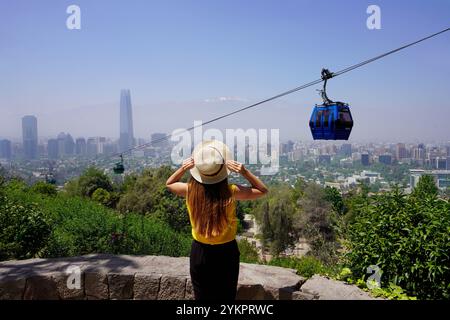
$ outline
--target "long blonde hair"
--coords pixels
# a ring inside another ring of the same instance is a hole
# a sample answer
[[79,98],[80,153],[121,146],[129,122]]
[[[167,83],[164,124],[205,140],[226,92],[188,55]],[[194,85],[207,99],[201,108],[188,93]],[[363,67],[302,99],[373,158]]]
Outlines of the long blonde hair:
[[228,185],[228,180],[225,179],[218,183],[214,184],[203,184],[191,177],[188,186],[188,204],[190,208],[195,231],[199,234],[206,238],[210,238],[220,235],[229,223],[227,215],[227,206],[232,202],[232,195]]

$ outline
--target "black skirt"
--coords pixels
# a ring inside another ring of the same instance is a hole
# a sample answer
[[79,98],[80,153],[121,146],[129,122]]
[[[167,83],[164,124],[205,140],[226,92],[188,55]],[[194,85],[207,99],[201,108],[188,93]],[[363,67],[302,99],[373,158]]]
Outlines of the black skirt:
[[231,241],[224,244],[212,245],[203,243],[193,240],[191,249],[190,260],[190,274],[194,292],[195,300],[225,300],[230,301],[236,298],[237,285],[239,274],[239,260],[240,254],[236,240]]

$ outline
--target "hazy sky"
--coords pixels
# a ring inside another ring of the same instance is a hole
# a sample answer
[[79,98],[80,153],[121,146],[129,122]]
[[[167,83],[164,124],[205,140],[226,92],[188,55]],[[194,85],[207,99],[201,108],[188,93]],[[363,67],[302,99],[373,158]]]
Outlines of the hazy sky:
[[[130,88],[133,105],[135,136],[148,138],[152,132],[170,132],[176,128],[192,126],[195,119],[203,121],[318,78],[322,67],[338,70],[450,26],[450,0],[347,1],[329,0],[266,1],[248,0],[182,1],[88,0],[0,0],[0,137],[21,137],[21,117],[28,114],[37,115],[39,136],[56,136],[60,131],[69,132],[74,136],[99,136],[119,137],[119,101],[121,88]],[[328,87],[329,98],[347,102],[351,105],[355,124],[351,140],[450,140],[450,31],[431,40],[332,80]],[[307,123],[313,105],[321,102],[316,86],[213,124],[217,128],[279,128],[282,138],[312,140]],[[366,28],[367,8],[371,3],[381,7],[381,30],[370,30]],[[67,7],[76,3],[81,9],[81,30],[66,29]]]

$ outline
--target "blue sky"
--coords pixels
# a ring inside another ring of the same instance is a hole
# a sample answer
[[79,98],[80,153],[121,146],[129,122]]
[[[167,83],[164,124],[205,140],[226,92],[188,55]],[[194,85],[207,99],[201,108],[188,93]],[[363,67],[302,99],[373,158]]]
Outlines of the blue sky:
[[[0,0],[0,137],[20,137],[20,118],[26,114],[38,115],[40,136],[51,136],[63,131],[79,136],[118,136],[119,97],[121,88],[131,89],[136,136],[147,137],[154,131],[170,132],[175,128],[192,126],[194,120],[205,120],[318,78],[322,67],[337,70],[450,26],[450,0],[348,1],[326,0],[268,1],[221,0],[213,1],[104,1]],[[432,140],[450,140],[450,92],[448,77],[450,73],[450,32],[422,44],[332,80],[329,85],[329,97],[350,103],[356,123],[351,137],[355,140],[388,140],[393,141]],[[307,125],[312,106],[321,101],[314,87],[213,125],[217,128],[280,128],[281,137],[311,140]],[[71,3],[81,7],[81,30],[67,30],[66,25],[66,9]],[[381,30],[366,29],[367,8],[371,3],[381,7]]]

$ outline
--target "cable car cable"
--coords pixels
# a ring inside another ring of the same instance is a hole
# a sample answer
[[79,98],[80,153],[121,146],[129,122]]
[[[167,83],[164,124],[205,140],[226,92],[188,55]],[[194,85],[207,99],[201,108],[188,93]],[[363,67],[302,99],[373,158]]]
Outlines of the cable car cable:
[[[188,128],[185,131],[191,131],[197,128],[241,112],[271,101],[318,84],[328,79],[333,78],[354,70],[368,64],[405,49],[427,40],[437,36],[450,30],[450,28],[447,28],[440,31],[392,50],[348,67],[336,72],[332,73],[330,78],[321,78],[302,85],[271,97],[233,111],[209,120],[199,125]],[[121,152],[115,153],[109,157],[114,157],[120,155],[127,154],[135,150],[138,150],[166,140],[172,137],[172,134],[167,134],[166,136],[128,149]]]

